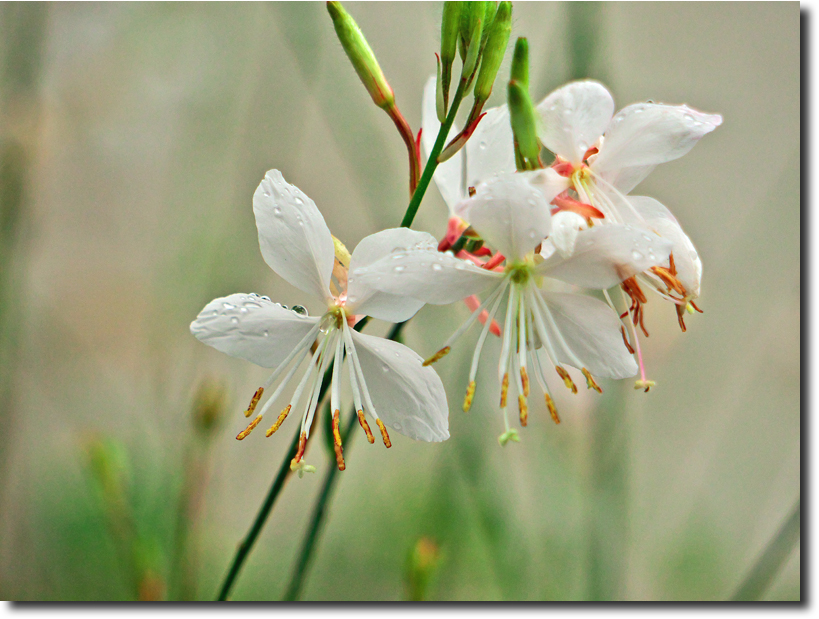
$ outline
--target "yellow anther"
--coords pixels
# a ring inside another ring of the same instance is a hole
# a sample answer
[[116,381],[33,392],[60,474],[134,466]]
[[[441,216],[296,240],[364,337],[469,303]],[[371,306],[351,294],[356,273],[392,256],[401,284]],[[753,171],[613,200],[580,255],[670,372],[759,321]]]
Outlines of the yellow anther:
[[450,346],[446,346],[441,349],[431,357],[424,361],[422,365],[426,367],[439,360],[444,356],[450,352]]
[[566,370],[560,366],[556,366],[556,370],[557,372],[563,380],[565,385],[569,389],[575,394],[577,393],[577,388],[575,384]]
[[288,403],[288,405],[280,414],[276,422],[266,431],[266,436],[269,437],[278,430],[284,421],[291,409],[292,405]]
[[387,432],[386,428],[381,420],[377,418],[376,422],[381,432],[383,441],[386,447],[389,448],[391,447],[391,443],[390,438]]
[[519,395],[518,397],[520,422],[523,427],[527,426],[528,420],[528,407],[526,399],[524,395]]
[[545,398],[545,402],[548,409],[553,420],[557,424],[561,423],[553,400],[549,394],[544,394]]
[[253,412],[255,411],[256,407],[262,396],[264,391],[264,387],[261,387],[256,390],[246,411],[245,412],[245,417],[250,417]]
[[334,441],[334,449],[336,457],[338,469],[341,471],[345,470],[346,466],[343,457],[343,451],[339,429],[340,421],[340,412],[337,408],[333,414],[332,425],[332,429]]
[[587,383],[587,389],[593,389],[599,393],[602,393],[602,389],[600,387],[596,382],[590,373],[586,368],[582,368],[582,372],[586,379]]
[[262,418],[262,415],[258,415],[246,428],[246,429],[240,432],[236,437],[237,440],[242,440],[248,436],[257,425],[258,425]]
[[501,389],[500,404],[500,408],[505,408],[507,405],[507,400],[509,384],[509,376],[507,372],[503,378]]
[[467,390],[464,400],[463,405],[463,412],[469,412],[472,404],[475,392],[476,386],[476,381],[470,381]]
[[520,372],[523,390],[523,395],[527,397],[529,396],[529,390],[530,392],[529,383],[529,379],[528,374],[525,367],[520,367]]
[[359,422],[362,428],[365,432],[367,439],[370,444],[373,444],[375,439],[365,418],[362,410],[358,410],[357,414]]
[[645,392],[649,392],[650,388],[656,385],[656,382],[651,380],[636,380],[634,385],[635,390],[643,388]]

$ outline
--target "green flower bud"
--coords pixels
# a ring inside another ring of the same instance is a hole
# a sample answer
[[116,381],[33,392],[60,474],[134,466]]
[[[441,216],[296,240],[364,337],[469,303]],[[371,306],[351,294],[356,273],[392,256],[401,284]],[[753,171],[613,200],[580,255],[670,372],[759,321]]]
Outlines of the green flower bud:
[[489,98],[499,68],[504,57],[511,31],[512,2],[501,2],[499,6],[489,29],[489,33],[484,50],[479,73],[475,86],[475,100],[481,104]]
[[540,145],[537,135],[537,118],[536,111],[527,90],[519,82],[512,80],[508,86],[508,103],[511,124],[515,140],[516,150],[520,153],[519,169],[529,170],[539,168],[539,162]]
[[204,437],[209,437],[218,429],[223,420],[227,405],[227,391],[223,383],[212,378],[208,377],[201,382],[196,391],[192,408],[192,422],[196,430]]
[[465,2],[453,1],[445,1],[443,9],[441,32],[441,53],[440,57],[441,67],[441,77],[440,82],[445,114],[448,102],[449,89],[451,81],[452,69],[459,37],[462,6]]
[[394,94],[383,73],[377,61],[373,52],[355,21],[345,10],[338,1],[327,2],[327,8],[333,22],[338,37],[346,53],[360,78],[376,105],[384,109],[388,109],[394,107]]
[[529,83],[528,40],[523,37],[519,37],[516,42],[512,63],[510,79],[517,82],[528,91]]
[[[494,3],[489,2],[475,1],[473,2],[464,2],[461,12],[460,27],[460,40],[462,44],[460,49],[462,62],[466,65],[469,54],[472,41],[477,37],[478,47],[482,39],[483,31],[486,24],[486,5]],[[464,70],[464,75],[468,75],[468,71]]]

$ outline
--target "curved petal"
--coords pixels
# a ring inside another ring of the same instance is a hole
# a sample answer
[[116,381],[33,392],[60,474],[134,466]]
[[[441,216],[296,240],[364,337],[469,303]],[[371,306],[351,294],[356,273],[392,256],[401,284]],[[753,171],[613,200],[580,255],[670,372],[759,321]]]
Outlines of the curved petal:
[[334,246],[330,232],[315,203],[295,186],[288,184],[278,170],[269,170],[253,196],[253,205],[262,255],[269,266],[280,276],[294,286],[307,293],[325,300],[331,300],[329,284],[334,262]]
[[[348,279],[347,296],[347,305],[354,314],[366,314],[379,319],[392,322],[402,322],[409,319],[424,305],[424,301],[418,301],[404,296],[381,292],[354,276],[350,275]],[[415,231],[405,228],[395,228],[382,231],[364,238],[355,249],[352,255],[350,266],[351,274],[360,268],[365,267],[396,251],[408,251],[416,248],[437,245],[437,240],[428,233]]]
[[541,191],[547,203],[551,203],[557,195],[568,189],[572,186],[570,179],[559,174],[552,168],[547,168],[528,172],[520,172],[519,175],[528,177],[529,183]]
[[[637,211],[645,220],[647,225],[658,234],[672,244],[671,251],[673,255],[676,269],[676,276],[685,288],[689,298],[699,297],[702,271],[702,264],[697,251],[690,239],[685,233],[671,212],[662,204],[653,198],[640,196],[630,196],[628,199]],[[670,267],[670,262],[666,260],[658,266]]]
[[[621,323],[615,311],[599,300],[582,295],[545,292],[541,293],[554,321],[554,325],[548,320],[544,321],[548,335],[560,362],[575,365],[575,357],[595,376],[619,379],[635,375],[638,369],[634,359],[625,346],[620,329]],[[555,326],[559,329],[563,342],[554,331]]]
[[541,192],[528,182],[530,176],[526,174],[507,174],[477,186],[475,196],[461,202],[456,209],[457,214],[472,225],[491,247],[499,251],[510,260],[519,260],[534,249],[549,234],[551,215],[548,203]]
[[[552,216],[552,230],[549,239],[559,253],[564,258],[569,258],[574,252],[578,234],[582,230],[587,229],[587,224],[585,219],[576,213],[569,211],[560,211]],[[543,250],[540,255],[544,255]]]
[[539,131],[539,136],[542,142],[549,150],[576,165],[582,163],[583,157],[587,150],[596,143],[607,127],[614,112],[614,102],[608,90],[598,82],[585,80],[570,83],[558,89],[546,97],[537,107],[543,123]]
[[612,224],[608,225],[598,225],[578,233],[574,251],[570,257],[566,258],[555,252],[536,268],[540,274],[569,283],[589,288],[602,289],[617,285],[624,280],[651,267],[667,261],[671,248],[671,243],[650,231],[628,225]]
[[485,182],[498,175],[515,172],[516,168],[514,149],[514,141],[507,105],[487,110],[476,129],[466,144],[466,187],[477,187],[481,182]]
[[679,158],[691,150],[700,138],[712,131],[722,123],[722,116],[703,113],[683,105],[676,106],[648,103],[638,103],[626,107],[615,115],[606,131],[605,138],[592,167],[595,172],[605,175],[613,174],[622,169],[637,166],[652,166]]
[[[465,155],[463,149],[447,160],[438,165],[433,177],[440,192],[451,213],[458,202],[467,196],[467,192],[464,177],[464,159]],[[432,76],[426,83],[423,94],[422,107],[422,126],[421,141],[425,155],[427,159],[433,148],[441,126],[437,118],[436,103],[436,76]],[[454,122],[447,137],[447,142],[456,136],[459,131]]]
[[425,247],[392,253],[369,265],[351,270],[351,274],[357,282],[370,288],[395,295],[408,297],[427,303],[442,305],[452,303],[482,291],[503,278],[502,274],[484,269],[454,256],[449,252],[438,252],[436,243],[432,242]]
[[226,297],[213,299],[199,314],[190,326],[191,333],[202,342],[231,356],[243,359],[267,368],[277,367],[318,322],[320,318],[303,316],[257,295],[238,293]]
[[449,439],[448,424],[448,407],[444,387],[436,372],[430,367],[423,367],[421,357],[404,345],[389,340],[352,331],[352,336],[368,391],[380,419],[389,427],[413,439],[434,442]]

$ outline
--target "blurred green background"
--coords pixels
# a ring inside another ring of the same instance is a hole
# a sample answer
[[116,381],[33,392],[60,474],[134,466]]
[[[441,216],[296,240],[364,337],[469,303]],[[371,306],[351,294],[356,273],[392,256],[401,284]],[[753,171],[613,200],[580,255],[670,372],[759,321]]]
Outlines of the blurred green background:
[[[188,324],[210,299],[234,292],[258,292],[285,304],[304,303],[303,295],[267,269],[258,248],[250,198],[266,170],[276,168],[316,201],[332,231],[352,249],[367,234],[398,224],[406,206],[406,152],[388,117],[373,106],[339,46],[323,3],[224,4],[0,4],[0,198],[0,598],[24,600],[212,599],[275,474],[295,428],[291,421],[271,440],[259,433],[237,443],[244,408],[267,371],[203,346],[188,333]],[[648,394],[632,390],[631,381],[603,382],[605,394],[556,392],[563,423],[556,427],[536,397],[520,444],[499,448],[494,387],[485,389],[468,416],[459,411],[474,334],[437,366],[452,403],[450,440],[442,444],[417,443],[395,434],[391,450],[354,438],[302,596],[310,600],[396,600],[418,595],[406,565],[425,551],[438,564],[421,595],[437,600],[720,600],[731,596],[791,510],[800,493],[800,140],[799,7],[798,3],[515,3],[513,36],[528,36],[531,52],[531,92],[536,101],[573,76],[604,80],[619,106],[650,99],[721,113],[725,123],[684,158],[659,167],[634,193],[654,196],[671,208],[698,248],[704,262],[703,315],[689,317],[687,334],[680,333],[671,307],[655,300],[647,305],[646,359],[657,388]],[[368,38],[412,128],[419,128],[421,89],[435,67],[441,3],[344,3]],[[232,594],[237,600],[274,600],[282,597],[323,473],[335,463],[316,440],[308,455],[319,473],[290,480]],[[425,356],[434,351],[468,312],[460,305],[424,308],[406,331],[406,343]],[[796,547],[763,598],[796,601],[800,596],[800,553]],[[447,211],[433,186],[413,227],[442,235]],[[496,385],[493,362],[484,362],[479,384]],[[501,103],[509,53],[491,103]],[[202,415],[222,410],[220,421],[204,428]],[[498,354],[495,340],[484,358]]]

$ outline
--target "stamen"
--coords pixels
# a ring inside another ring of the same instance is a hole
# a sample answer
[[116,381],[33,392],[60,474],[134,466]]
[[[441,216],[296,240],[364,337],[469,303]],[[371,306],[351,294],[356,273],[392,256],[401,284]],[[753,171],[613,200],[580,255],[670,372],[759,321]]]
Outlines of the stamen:
[[[621,332],[623,339],[625,345],[629,352],[632,356],[635,352],[635,351],[632,347],[628,341],[626,333],[625,328],[622,324],[621,327]],[[628,314],[627,313],[621,316],[621,320],[624,316]]]
[[384,444],[387,448],[391,448],[391,441],[385,426],[380,419],[376,419],[376,422],[380,430]]
[[634,390],[644,388],[644,392],[649,392],[650,388],[656,385],[656,382],[651,380],[636,380],[634,388],[636,389]]
[[528,420],[528,407],[526,399],[524,395],[519,395],[518,398],[519,410],[520,422],[523,427],[527,426]]
[[444,357],[444,356],[450,352],[450,346],[445,346],[437,352],[422,363],[424,367],[428,366]]
[[260,414],[247,426],[245,430],[241,431],[236,437],[237,440],[242,440],[248,436],[252,431],[258,425],[262,418],[262,415]]
[[278,430],[286,418],[292,408],[292,404],[288,404],[286,408],[282,410],[276,422],[268,429],[266,433],[266,437],[269,437]]
[[588,370],[584,367],[582,368],[582,372],[586,379],[587,383],[587,389],[593,389],[599,393],[602,393],[602,390],[596,382]]
[[366,420],[364,416],[363,410],[358,409],[357,414],[360,425],[365,432],[367,439],[370,444],[373,444],[375,439]]
[[299,441],[297,451],[295,457],[291,461],[291,466],[290,464],[291,471],[297,469],[299,463],[303,457],[305,452],[307,437],[305,432],[300,433]]
[[635,326],[639,325],[646,337],[650,336],[649,335],[643,323],[644,312],[642,306],[648,301],[634,276],[625,280],[621,283],[621,287],[629,296],[632,302],[628,311],[632,313],[632,321]]
[[264,391],[264,387],[260,387],[255,392],[245,413],[245,417],[250,417],[255,410],[257,405],[261,398]]
[[521,380],[523,389],[523,395],[527,397],[529,396],[530,390],[529,379],[526,367],[522,366],[520,369]]
[[467,390],[466,395],[464,399],[463,406],[463,412],[469,412],[472,404],[476,388],[476,383],[473,379],[469,384]]
[[553,400],[549,394],[545,392],[544,396],[546,405],[554,422],[559,425],[560,420]]
[[680,281],[664,267],[655,266],[648,269],[654,274],[661,279],[670,294],[672,290],[684,297],[686,293],[685,289]]
[[317,322],[304,337],[299,342],[282,362],[278,366],[264,384],[264,388],[268,388],[278,377],[281,373],[300,352],[306,353],[306,350],[311,349],[313,344],[315,344],[315,339],[324,321],[324,317]]
[[334,443],[334,448],[338,469],[341,471],[345,470],[346,466],[343,457],[343,451],[339,429],[340,419],[340,413],[338,409],[333,412],[332,428]]
[[472,382],[476,379],[481,350],[490,330],[490,325],[493,323],[495,314],[496,314],[503,297],[503,293],[508,285],[508,280],[504,280],[499,289],[500,291],[489,313],[486,321],[483,327],[474,351],[470,368],[469,380]]
[[702,309],[698,308],[698,307],[694,302],[693,300],[688,302],[688,305],[692,306],[694,310],[695,310],[700,313],[704,313]]
[[678,316],[678,322],[682,332],[686,332],[686,326],[684,322],[685,307],[676,304],[675,308]]
[[556,364],[556,370],[557,372],[563,380],[565,385],[569,389],[575,394],[578,392],[577,388],[575,384],[566,370],[560,366]]
[[507,399],[509,383],[509,376],[507,371],[504,375],[501,388],[500,405],[501,408],[505,408],[507,405]]

